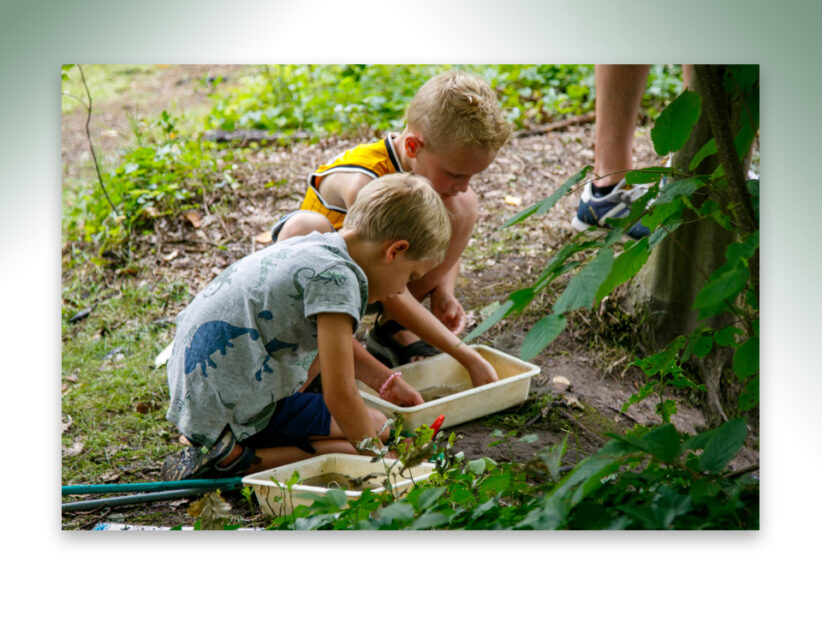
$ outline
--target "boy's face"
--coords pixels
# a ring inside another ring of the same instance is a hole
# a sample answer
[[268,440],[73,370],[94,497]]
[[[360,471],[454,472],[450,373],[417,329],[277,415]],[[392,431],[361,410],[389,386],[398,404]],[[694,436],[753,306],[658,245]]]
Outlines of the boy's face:
[[379,261],[368,273],[369,293],[368,303],[384,300],[402,293],[410,282],[423,276],[435,267],[437,262],[433,260],[414,260],[407,257],[405,251],[407,245],[396,250],[395,246],[405,241],[399,241],[388,247]]
[[438,152],[433,152],[422,144],[415,156],[414,172],[428,179],[437,193],[444,199],[467,191],[471,177],[485,170],[495,158],[496,153],[488,150],[463,146],[459,146]]

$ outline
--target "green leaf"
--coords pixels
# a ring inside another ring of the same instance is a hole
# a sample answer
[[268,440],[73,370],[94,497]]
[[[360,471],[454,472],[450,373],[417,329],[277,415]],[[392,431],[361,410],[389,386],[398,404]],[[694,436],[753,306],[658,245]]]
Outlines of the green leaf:
[[700,458],[700,466],[702,470],[712,473],[717,473],[727,465],[737,454],[744,443],[747,436],[747,424],[745,418],[737,418],[726,422],[710,432],[704,445],[704,450]]
[[407,521],[413,518],[415,513],[411,504],[400,502],[395,502],[388,506],[383,508],[380,514],[380,520],[389,524],[395,521]]
[[511,300],[508,300],[502,304],[476,328],[463,338],[463,342],[467,343],[486,332],[506,316],[513,310],[514,304]]
[[547,446],[537,452],[537,456],[541,459],[548,469],[549,473],[554,481],[559,481],[559,469],[562,457],[565,453],[567,446],[567,441],[568,435],[566,434],[560,444],[551,446]]
[[738,400],[740,411],[748,411],[755,407],[759,402],[759,375],[750,378],[741,392]]
[[347,497],[344,491],[340,489],[329,489],[326,494],[326,498],[334,504],[338,508],[344,508],[347,504]]
[[564,183],[549,197],[529,207],[501,225],[507,227],[520,222],[534,214],[541,215],[548,211],[577,184],[584,178],[587,173],[591,171],[592,167],[587,165],[578,172],[572,176]]
[[750,269],[737,266],[724,271],[714,279],[714,276],[705,284],[698,294],[694,302],[694,308],[709,308],[717,305],[727,300],[731,301],[744,287],[750,276]]
[[414,506],[419,510],[424,510],[432,506],[447,490],[445,487],[436,487],[422,490],[417,499],[417,504]]
[[676,413],[677,409],[677,405],[675,401],[671,400],[664,400],[660,403],[656,405],[656,413],[659,414],[663,421],[670,421],[671,416]]
[[655,205],[661,205],[672,202],[676,199],[682,197],[688,198],[703,185],[702,179],[696,178],[680,179],[669,181],[662,189],[659,196],[655,201]]
[[689,170],[694,171],[704,159],[717,153],[716,140],[712,138],[694,155],[689,165]]
[[539,506],[530,511],[528,515],[515,527],[520,529],[547,530],[554,530],[560,527],[567,517],[569,511],[569,507],[561,498],[554,496],[542,501]]
[[606,295],[610,294],[615,288],[631,279],[642,269],[650,254],[647,236],[631,244],[626,250],[615,259],[609,275],[599,287],[593,305],[598,305]]
[[486,469],[486,464],[484,458],[479,458],[474,460],[469,461],[467,465],[469,471],[476,475],[481,475]]
[[734,353],[733,362],[733,369],[738,378],[744,379],[755,374],[759,371],[759,337],[751,337],[739,346]]
[[573,277],[554,306],[554,314],[561,314],[579,308],[591,308],[599,288],[610,273],[614,260],[612,248],[605,248],[600,250],[594,258],[581,270]]
[[528,332],[523,342],[521,350],[521,358],[525,360],[529,360],[534,358],[562,332],[566,325],[566,320],[564,316],[553,314],[549,314],[536,323]]
[[717,345],[725,347],[737,347],[736,339],[736,335],[744,334],[742,330],[734,326],[728,326],[715,332],[714,339]]
[[665,167],[653,167],[629,171],[625,173],[626,184],[630,185],[639,184],[643,184],[660,181],[663,176],[671,178],[673,174],[673,169]]
[[434,528],[449,523],[449,517],[441,512],[430,512],[432,513],[427,513],[421,516],[411,524],[410,528],[413,530],[418,530]]
[[484,333],[509,314],[522,311],[533,299],[534,295],[534,290],[529,287],[515,290],[510,294],[508,300],[502,304],[497,306],[489,316],[476,328],[463,339],[463,343],[467,343]]
[[687,141],[695,124],[699,118],[701,109],[701,99],[696,93],[686,90],[667,106],[657,119],[651,131],[651,136],[656,153],[663,156],[681,149]]
[[672,424],[668,423],[654,429],[637,439],[635,444],[663,462],[672,462],[676,460],[681,452],[681,445],[679,435],[675,428]]

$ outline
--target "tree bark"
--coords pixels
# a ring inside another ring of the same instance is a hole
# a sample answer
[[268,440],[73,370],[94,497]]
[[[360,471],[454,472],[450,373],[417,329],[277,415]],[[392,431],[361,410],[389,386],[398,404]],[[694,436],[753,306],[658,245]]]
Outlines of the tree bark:
[[[657,245],[645,266],[628,288],[624,307],[638,319],[640,339],[647,352],[658,350],[680,335],[687,334],[702,326],[720,328],[730,323],[731,317],[728,312],[707,320],[699,320],[693,306],[695,298],[710,274],[725,262],[725,252],[728,245],[738,239],[738,234],[724,229],[712,219],[700,217],[686,208],[683,225]],[[721,208],[735,218],[742,218],[744,222],[755,222],[744,180],[749,158],[743,164],[737,159],[733,141],[735,134],[732,123],[740,120],[740,104],[732,101],[722,88],[721,80],[723,68],[714,66],[695,66],[690,88],[702,97],[702,113],[686,145],[673,156],[672,166],[677,173],[690,173],[689,164],[697,152],[713,137],[717,139],[718,152],[702,161],[696,169],[697,174],[712,174],[721,162],[729,179],[728,195],[723,199],[712,196]],[[727,418],[722,406],[721,383],[722,372],[731,362],[731,352],[729,348],[715,349],[712,354],[696,363],[708,391],[711,422],[715,423]],[[706,194],[700,192],[692,199],[697,209],[706,200]]]

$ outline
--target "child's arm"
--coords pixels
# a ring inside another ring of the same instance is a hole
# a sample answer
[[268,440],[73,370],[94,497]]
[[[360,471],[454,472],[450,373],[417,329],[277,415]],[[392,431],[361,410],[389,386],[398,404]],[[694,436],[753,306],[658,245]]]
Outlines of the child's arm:
[[464,366],[469,373],[474,387],[497,381],[498,377],[492,365],[468,345],[463,345],[460,339],[455,335],[417,301],[406,288],[401,294],[382,301],[383,305],[400,324],[417,335],[425,341],[451,356]]
[[[394,371],[381,363],[367,351],[360,342],[354,339],[354,352],[355,374],[358,379],[378,392]],[[403,380],[401,376],[397,376],[389,383],[381,397],[385,400],[401,406],[411,406],[423,404],[424,400],[418,391],[409,384]]]
[[370,415],[357,389],[354,377],[354,356],[352,344],[353,332],[353,321],[350,315],[342,313],[319,313],[317,318],[318,354],[323,381],[323,394],[326,405],[348,440],[356,449],[362,438],[374,438],[376,431],[372,426]]
[[320,183],[319,190],[321,195],[330,205],[341,206],[347,209],[352,206],[360,189],[372,181],[372,177],[362,173],[356,172],[336,172],[323,177]]

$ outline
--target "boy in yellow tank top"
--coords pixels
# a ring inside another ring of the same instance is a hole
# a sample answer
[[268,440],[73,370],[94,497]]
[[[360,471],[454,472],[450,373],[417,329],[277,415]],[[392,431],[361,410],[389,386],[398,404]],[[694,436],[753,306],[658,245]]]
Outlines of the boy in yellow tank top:
[[[511,134],[511,126],[504,118],[493,92],[483,79],[461,71],[449,71],[433,78],[423,85],[407,107],[405,129],[378,142],[357,146],[317,169],[309,178],[309,188],[300,210],[281,220],[273,230],[275,239],[282,240],[314,231],[327,232],[338,228],[361,188],[374,179],[394,172],[412,172],[426,177],[443,200],[451,218],[452,236],[444,262],[420,278],[410,281],[405,292],[382,301],[382,313],[367,341],[367,350],[390,367],[442,351],[451,355],[466,367],[475,386],[498,380],[493,368],[468,346],[460,346],[459,335],[466,326],[465,310],[455,296],[455,287],[460,267],[459,260],[471,236],[478,214],[478,198],[469,186],[470,178],[487,168]],[[420,303],[430,296],[430,314]]]

